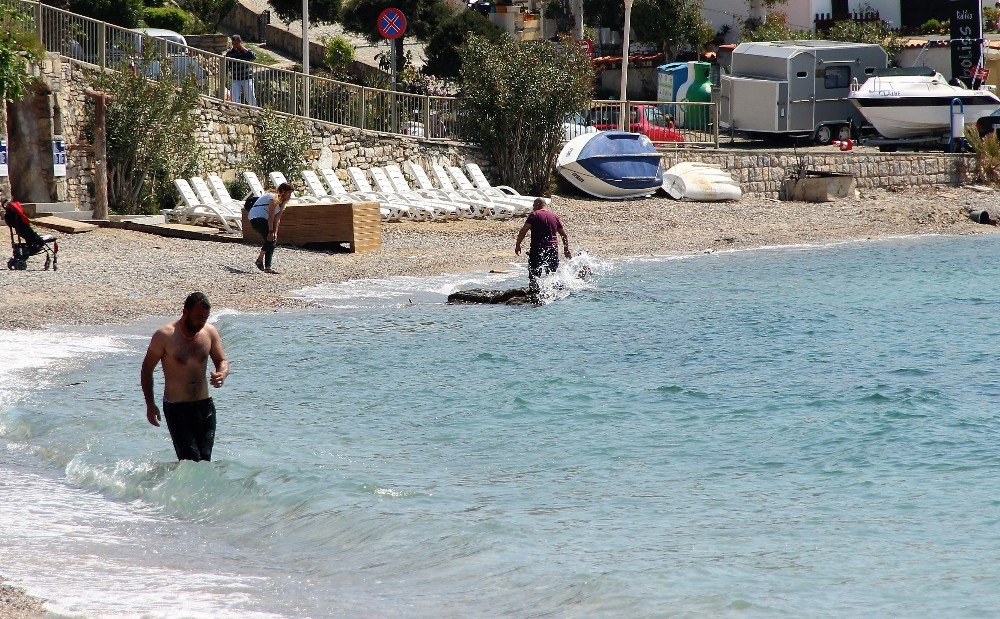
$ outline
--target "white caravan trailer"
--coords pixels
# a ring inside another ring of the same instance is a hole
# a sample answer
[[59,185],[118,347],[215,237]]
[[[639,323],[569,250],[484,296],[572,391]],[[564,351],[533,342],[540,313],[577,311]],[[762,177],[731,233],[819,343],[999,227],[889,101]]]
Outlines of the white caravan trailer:
[[862,83],[876,71],[887,67],[888,57],[880,45],[816,40],[743,43],[734,48],[730,72],[721,76],[720,103],[719,108],[720,124],[736,132],[770,135],[776,134],[810,136],[819,144],[827,144],[834,140],[856,136],[856,129],[866,123],[864,118],[848,100],[852,81]]

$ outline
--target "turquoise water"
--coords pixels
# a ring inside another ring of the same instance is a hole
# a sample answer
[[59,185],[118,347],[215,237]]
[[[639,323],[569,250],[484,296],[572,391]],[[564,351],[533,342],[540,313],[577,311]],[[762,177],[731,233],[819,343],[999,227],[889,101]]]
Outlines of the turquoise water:
[[[6,334],[4,390],[0,397],[0,492],[14,498],[0,506],[0,574],[53,601],[52,609],[91,616],[525,616],[995,616],[1000,605],[997,376],[998,236],[922,238],[595,264],[595,280],[543,308],[451,307],[440,302],[456,281],[403,279],[303,290],[327,309],[292,314],[251,315],[221,312],[216,322],[235,370],[216,398],[220,425],[213,464],[175,463],[166,433],[145,423],[137,368],[153,325],[63,336]],[[10,384],[28,373],[35,378],[22,390]],[[38,351],[38,339],[61,343]]]

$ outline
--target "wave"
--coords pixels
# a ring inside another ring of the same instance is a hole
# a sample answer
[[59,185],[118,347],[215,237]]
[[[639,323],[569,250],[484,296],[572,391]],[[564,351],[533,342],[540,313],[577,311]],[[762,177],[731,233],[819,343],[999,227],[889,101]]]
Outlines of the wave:
[[[479,272],[430,276],[396,276],[385,278],[351,280],[344,282],[317,285],[293,291],[291,296],[308,300],[322,306],[341,309],[371,308],[376,307],[389,308],[420,304],[443,304],[449,295],[457,291],[474,287],[497,288],[503,286],[522,286],[526,284],[527,270],[523,263],[510,263],[510,270],[501,272]],[[598,277],[614,271],[615,261],[596,258],[582,250],[571,259],[561,261],[558,272],[541,279],[543,303],[562,298],[576,290],[593,288],[593,276]],[[586,280],[579,277],[581,270],[589,274]]]

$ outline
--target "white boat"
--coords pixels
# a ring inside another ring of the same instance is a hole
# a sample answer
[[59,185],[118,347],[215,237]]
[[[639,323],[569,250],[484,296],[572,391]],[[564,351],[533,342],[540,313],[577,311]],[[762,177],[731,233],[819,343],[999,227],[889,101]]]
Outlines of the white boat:
[[743,194],[740,185],[734,180],[730,174],[716,165],[694,162],[683,162],[673,166],[665,171],[662,188],[672,199],[687,199],[697,201],[739,201]]
[[887,138],[912,138],[930,136],[948,132],[951,125],[951,106],[956,99],[960,100],[964,109],[964,124],[973,124],[982,117],[992,115],[1000,106],[1000,99],[993,92],[986,90],[974,90],[950,84],[941,74],[925,67],[906,69],[889,69],[878,72],[849,94],[848,98],[880,134]]
[[663,182],[662,156],[645,135],[616,131],[602,131],[595,133],[581,135],[569,141],[563,148],[557,159],[556,167],[562,176],[579,189],[597,197],[609,199],[622,199],[651,195],[659,189]]

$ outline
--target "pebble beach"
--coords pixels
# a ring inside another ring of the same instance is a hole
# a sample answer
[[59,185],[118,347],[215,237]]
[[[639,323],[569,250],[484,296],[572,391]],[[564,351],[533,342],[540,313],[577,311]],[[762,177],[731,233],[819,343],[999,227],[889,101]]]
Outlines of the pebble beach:
[[[256,246],[179,239],[107,227],[78,235],[60,235],[59,271],[41,271],[43,259],[31,258],[28,271],[6,271],[0,278],[0,329],[39,329],[49,326],[122,324],[150,317],[178,318],[184,297],[193,290],[205,291],[215,307],[254,312],[274,312],[307,308],[308,302],[295,296],[293,291],[316,284],[404,275],[418,276],[479,271],[506,271],[527,257],[513,255],[514,239],[524,220],[519,218],[507,221],[460,221],[384,223],[381,252],[359,253],[279,247],[275,255],[276,275],[263,274],[255,268]],[[1000,193],[981,187],[919,187],[898,191],[862,191],[856,198],[821,204],[786,202],[752,196],[735,203],[678,202],[665,198],[612,202],[556,195],[550,207],[562,218],[575,252],[584,251],[600,259],[739,250],[782,245],[811,244],[929,234],[967,235],[997,233],[999,228],[972,222],[968,211],[1000,209]],[[46,616],[40,602],[0,581],[0,617],[29,618]]]
[[[151,316],[178,316],[183,298],[194,289],[206,292],[215,307],[262,313],[306,307],[306,302],[293,296],[293,291],[316,284],[404,275],[418,276],[509,269],[513,263],[527,259],[513,255],[514,240],[524,218],[504,221],[453,221],[386,223],[382,228],[382,251],[353,254],[342,251],[321,251],[278,246],[275,256],[276,275],[263,274],[254,267],[257,248],[242,244],[179,239],[107,227],[83,234],[60,235],[59,271],[42,271],[42,259],[32,258],[27,271],[7,271],[0,279],[0,329],[34,329],[49,325],[87,325],[120,324]],[[974,223],[968,216],[969,210],[998,209],[1000,193],[980,188],[922,187],[896,192],[866,190],[853,199],[818,204],[780,201],[752,196],[735,203],[697,203],[658,198],[617,202],[555,196],[551,208],[562,218],[574,249],[601,259],[732,250],[781,245],[812,244],[916,234],[972,234],[997,232],[997,227]]]

